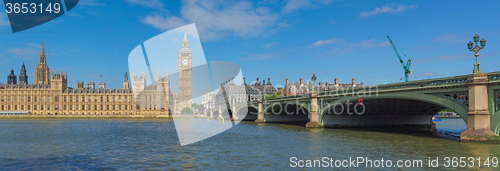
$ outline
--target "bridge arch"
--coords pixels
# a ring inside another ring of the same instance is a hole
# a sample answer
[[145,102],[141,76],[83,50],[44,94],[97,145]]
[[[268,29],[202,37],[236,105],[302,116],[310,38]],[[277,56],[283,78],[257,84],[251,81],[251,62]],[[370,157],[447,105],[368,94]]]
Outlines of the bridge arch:
[[281,103],[279,102],[271,103],[268,105],[263,109],[265,122],[304,122],[304,123],[309,121],[310,113],[309,108],[310,110],[309,103],[300,103],[299,101],[295,101],[293,102],[287,102]]
[[[360,116],[355,112],[354,104],[358,103],[359,96],[351,96],[343,97],[327,102],[326,106],[322,107],[319,112],[320,116],[320,122],[327,125],[332,124],[332,125],[343,124],[340,122],[349,123],[349,118],[357,118],[357,124],[362,124],[364,123],[370,125],[371,122],[389,123],[389,119],[393,125],[405,124],[430,123],[432,116],[444,109],[451,109],[461,116],[464,121],[467,122],[468,107],[452,99],[443,96],[427,94],[411,94],[411,96],[404,96],[400,93],[387,93],[385,94],[381,94],[377,97],[363,97],[363,112]],[[349,110],[345,109],[340,112],[340,108],[346,108],[345,103],[350,102],[352,103]],[[366,119],[366,122],[359,122],[360,119]],[[360,104],[355,107],[360,107]],[[320,104],[321,106],[321,100],[319,100]],[[383,121],[376,121],[377,119]]]

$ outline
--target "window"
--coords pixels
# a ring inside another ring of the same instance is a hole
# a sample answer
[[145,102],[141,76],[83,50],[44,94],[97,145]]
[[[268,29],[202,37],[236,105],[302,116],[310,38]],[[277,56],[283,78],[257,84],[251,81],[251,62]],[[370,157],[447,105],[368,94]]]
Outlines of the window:
[[73,110],[72,107],[72,105],[68,106],[71,108],[68,109]]
[[83,102],[85,102],[85,97],[83,95],[81,98],[82,103]]
[[30,105],[28,105],[27,108],[27,110],[31,110],[30,107]]
[[128,105],[123,106],[125,107],[125,110],[127,110]]
[[103,108],[103,105],[100,105],[100,109],[102,112]]
[[67,98],[65,95],[63,98],[64,103],[65,101],[66,103]]
[[[40,101],[43,102],[44,102],[44,96],[42,96]],[[41,110],[43,110],[42,108]]]
[[37,110],[37,105],[34,105],[34,110]]
[[109,106],[108,104],[106,110],[109,110]]
[[109,102],[109,96],[107,96],[107,102]]
[[50,105],[47,105],[47,110],[50,110]]
[[121,105],[119,105],[119,110],[121,110]]
[[24,96],[21,97],[21,102],[24,102]]
[[[103,96],[101,96],[100,99],[101,102],[103,102]],[[102,110],[102,109],[101,108],[101,110]]]
[[17,105],[14,105],[14,110],[17,110]]
[[51,96],[47,97],[47,102],[50,102],[50,97]]
[[9,104],[8,106],[8,110],[11,110],[11,106]]
[[55,96],[54,99],[55,102],[58,102],[59,100],[58,96]]
[[[85,110],[85,105],[80,106],[82,107],[81,110]],[[82,99],[82,101],[83,101],[83,100]]]
[[63,110],[66,110],[67,109],[65,104],[63,107]]
[[40,110],[44,110],[43,106],[45,105],[40,105]]
[[94,101],[97,102],[97,96],[94,96]]
[[21,105],[21,110],[24,110],[24,105]]
[[115,110],[115,105],[113,105],[113,110]]
[[115,102],[115,96],[113,96],[113,102]]
[[1,102],[4,102],[4,97],[2,95],[1,100]]
[[73,98],[73,96],[70,96],[70,97],[69,101],[72,102]]
[[97,110],[97,105],[94,105],[94,110]]

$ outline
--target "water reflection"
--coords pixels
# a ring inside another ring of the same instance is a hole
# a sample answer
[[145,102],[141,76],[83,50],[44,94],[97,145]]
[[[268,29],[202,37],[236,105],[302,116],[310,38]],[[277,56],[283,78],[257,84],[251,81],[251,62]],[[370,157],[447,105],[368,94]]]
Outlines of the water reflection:
[[[437,124],[438,131],[405,132],[400,130],[384,131],[346,129],[306,129],[302,125],[264,124],[256,124],[252,122],[242,122],[220,134],[186,146],[180,146],[176,131],[177,123],[170,119],[122,119],[94,120],[90,119],[78,120],[67,119],[61,120],[0,120],[0,169],[7,170],[111,170],[119,169],[128,170],[161,170],[184,169],[207,170],[240,170],[244,169],[267,170],[274,169],[281,170],[290,169],[290,156],[302,159],[319,159],[326,157],[341,159],[352,157],[367,157],[371,159],[414,159],[427,161],[429,157],[440,157],[440,168],[429,169],[443,169],[443,157],[479,157],[483,158],[500,156],[500,148],[497,144],[477,143],[459,143],[458,136],[466,127],[461,119],[445,119]],[[186,129],[197,129],[216,125],[220,127],[231,126],[231,122],[214,119],[185,119],[182,124]],[[377,168],[376,170],[393,170],[395,168]],[[481,168],[493,170],[495,168]],[[479,169],[475,167],[470,170]]]

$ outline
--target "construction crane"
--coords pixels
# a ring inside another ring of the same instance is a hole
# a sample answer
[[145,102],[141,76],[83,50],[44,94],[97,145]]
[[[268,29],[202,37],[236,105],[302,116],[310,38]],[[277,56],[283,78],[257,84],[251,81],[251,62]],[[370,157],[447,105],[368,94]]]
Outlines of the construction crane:
[[[399,52],[398,52],[396,47],[388,35],[387,37],[389,40],[394,50],[398,57],[400,62],[402,65],[404,69],[405,75],[405,82],[408,82],[409,80],[409,75],[412,74],[412,70],[410,70],[411,61],[412,60],[408,58],[406,65],[405,65],[403,60],[400,55]],[[406,58],[406,55],[405,56]]]

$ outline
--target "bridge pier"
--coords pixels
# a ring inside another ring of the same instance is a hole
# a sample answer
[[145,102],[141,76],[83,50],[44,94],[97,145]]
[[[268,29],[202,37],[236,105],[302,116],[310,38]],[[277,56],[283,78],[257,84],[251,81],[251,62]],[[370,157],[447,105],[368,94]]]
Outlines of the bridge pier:
[[222,115],[222,106],[220,106],[219,109],[219,114],[217,119],[222,119],[223,118]]
[[257,123],[262,123],[266,122],[264,120],[263,105],[262,103],[263,103],[261,99],[259,99],[258,102],[258,118],[254,121]]
[[488,77],[488,73],[475,73],[467,75],[467,83],[469,91],[469,111],[467,114],[467,130],[466,130],[460,134],[460,141],[485,141],[489,140],[493,137],[498,136],[493,132],[491,131],[490,122],[490,113],[488,109],[488,96],[487,89]]
[[315,128],[323,126],[319,123],[318,102],[317,99],[317,93],[315,92],[314,91],[311,95],[311,103],[310,116],[310,120],[306,125],[306,127],[311,128]]
[[236,106],[233,105],[231,110],[231,114],[233,115],[229,116],[232,118],[229,120],[233,121],[238,119],[236,112]]

